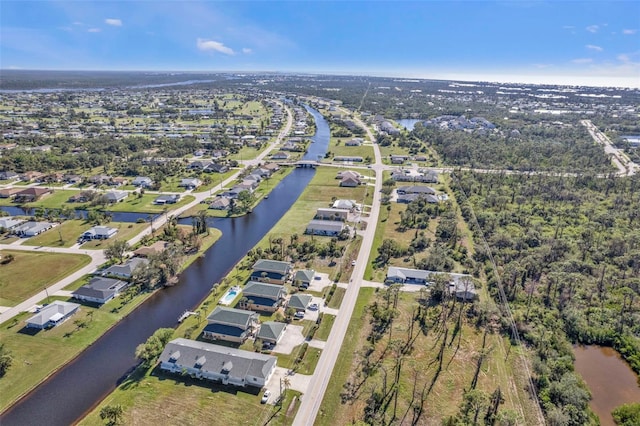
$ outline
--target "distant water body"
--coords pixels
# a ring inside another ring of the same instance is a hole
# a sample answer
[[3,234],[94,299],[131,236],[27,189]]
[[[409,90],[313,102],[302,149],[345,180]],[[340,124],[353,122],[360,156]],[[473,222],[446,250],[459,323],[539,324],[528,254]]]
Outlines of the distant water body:
[[412,131],[413,130],[416,123],[423,120],[417,119],[398,119],[400,120],[396,120],[399,125],[410,131]]
[[[190,80],[168,83],[163,83],[140,85],[127,86],[107,88],[102,87],[90,88],[50,88],[28,89],[21,90],[19,89],[4,89],[0,90],[0,94],[7,93],[5,94],[20,93],[45,93],[68,92],[98,92],[110,90],[119,90],[138,89],[157,88],[203,84],[218,81],[213,79],[204,79],[202,80]],[[225,79],[232,79],[229,77]]]

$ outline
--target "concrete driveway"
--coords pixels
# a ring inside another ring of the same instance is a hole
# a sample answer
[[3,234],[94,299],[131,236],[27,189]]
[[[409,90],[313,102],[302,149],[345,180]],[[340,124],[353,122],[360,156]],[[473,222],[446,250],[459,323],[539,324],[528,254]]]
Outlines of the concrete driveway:
[[300,345],[305,342],[305,338],[302,332],[304,327],[298,325],[290,324],[286,326],[283,335],[272,351],[275,352],[285,354],[290,354],[296,346]]
[[[300,374],[298,373],[290,374],[288,369],[280,367],[276,367],[271,377],[265,386],[265,389],[271,390],[271,395],[267,403],[270,404],[275,404],[280,394],[280,380],[285,378],[285,377],[289,379],[291,389],[304,393],[306,392],[313,376]],[[283,391],[284,389],[284,383],[283,385]]]
[[311,281],[308,289],[312,291],[322,292],[324,288],[332,285],[334,283],[329,278],[328,274],[324,273],[316,273],[314,279]]

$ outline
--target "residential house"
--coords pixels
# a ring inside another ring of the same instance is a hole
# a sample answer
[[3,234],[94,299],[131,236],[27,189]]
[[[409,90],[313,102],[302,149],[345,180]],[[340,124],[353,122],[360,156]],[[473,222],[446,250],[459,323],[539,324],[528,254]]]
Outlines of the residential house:
[[406,161],[407,161],[409,157],[405,155],[391,155],[390,158],[392,164],[402,164]]
[[153,180],[151,178],[143,176],[138,176],[132,181],[132,185],[137,187],[144,188],[149,188],[154,185],[153,184]]
[[113,265],[102,271],[100,275],[107,276],[116,276],[124,278],[131,278],[133,275],[135,270],[139,268],[143,267],[149,264],[149,260],[145,258],[138,257],[134,257],[129,259],[123,264]]
[[213,164],[211,161],[199,160],[197,161],[193,161],[188,164],[187,169],[190,170],[204,170],[208,167]]
[[345,142],[345,146],[351,146],[349,147],[357,146],[361,146],[363,142],[364,141],[360,138],[354,138]]
[[120,294],[121,291],[127,287],[129,283],[125,281],[101,277],[93,277],[88,284],[84,285],[72,293],[72,297],[79,300],[89,302],[100,304],[106,303]]
[[212,172],[219,173],[223,173],[228,172],[229,168],[226,164],[211,163],[203,169],[205,172],[212,173]]
[[113,177],[108,175],[96,175],[92,176],[87,179],[89,183],[91,183],[95,185],[101,185],[105,184],[108,185],[112,183]]
[[275,370],[277,358],[273,356],[197,341],[181,338],[177,338],[167,344],[159,358],[159,365],[162,370],[182,375],[186,374],[194,378],[211,380],[226,385],[264,387],[269,380]]
[[157,241],[150,246],[145,246],[139,248],[133,252],[134,256],[144,258],[161,253],[167,248],[168,242],[164,241]]
[[23,173],[20,177],[21,181],[28,182],[39,181],[43,178],[45,174],[40,172],[34,171],[28,171]]
[[3,229],[9,231],[13,230],[16,227],[21,224],[25,222],[25,220],[20,219],[16,219],[10,216],[6,216],[8,217],[0,217],[0,229]]
[[332,207],[336,209],[343,209],[351,211],[357,210],[359,208],[358,207],[355,200],[348,200],[338,199],[340,200],[336,200],[333,204]]
[[68,202],[75,202],[82,203],[87,202],[91,200],[95,197],[96,192],[94,191],[81,191],[69,197]]
[[261,167],[271,172],[272,173],[279,170],[280,166],[276,163],[266,163],[262,166]]
[[13,187],[15,188],[8,188],[0,189],[0,198],[13,198],[18,192],[22,191],[22,189],[18,187]]
[[402,283],[411,284],[428,284],[429,277],[433,272],[423,270],[411,269],[407,268],[395,267],[392,266],[388,268],[386,282]]
[[362,162],[364,161],[363,157],[359,156],[334,156],[332,161],[345,162]]
[[170,204],[174,204],[178,202],[180,200],[181,196],[178,194],[166,194],[158,196],[154,199],[153,204],[158,205]]
[[345,221],[348,219],[348,215],[350,211],[348,209],[326,208],[318,208],[316,212],[315,218],[321,220],[328,220]]
[[230,199],[226,197],[218,196],[209,204],[209,209],[224,210],[226,210],[230,208],[231,203]]
[[305,233],[308,234],[326,236],[335,236],[341,233],[344,229],[348,229],[344,222],[340,221],[326,220],[317,220],[315,219],[310,221],[306,228]]
[[196,178],[183,178],[178,186],[183,187],[189,190],[192,190],[202,185],[202,181],[200,179]]
[[29,328],[46,329],[54,327],[64,322],[77,312],[80,307],[80,305],[76,303],[66,302],[57,300],[42,308],[33,316],[26,320],[27,327]]
[[84,178],[80,175],[74,174],[68,174],[63,176],[63,181],[68,184],[78,184],[82,183]]
[[293,279],[293,283],[297,286],[304,289],[308,288],[310,284],[313,280],[315,276],[315,270],[306,269],[304,270],[300,270],[296,271]]
[[475,285],[470,277],[465,278],[467,279],[461,279],[450,281],[448,289],[449,294],[455,296],[457,300],[465,302],[470,302],[478,299],[478,293],[476,289],[475,290]]
[[119,229],[105,226],[95,226],[84,232],[81,236],[81,239],[85,239],[87,240],[94,239],[98,239],[102,240],[104,239],[108,239],[115,235]]
[[436,195],[436,191],[432,188],[427,186],[403,186],[396,189],[397,195],[414,194]]
[[250,280],[275,284],[283,284],[288,280],[292,270],[292,265],[288,262],[264,259],[259,259],[253,266],[253,270],[250,277]]
[[276,345],[284,334],[284,331],[286,327],[286,323],[280,322],[269,321],[261,324],[258,332],[256,335],[256,339],[263,342],[263,349],[266,345],[269,349]]
[[108,203],[114,204],[120,202],[124,201],[124,199],[128,197],[129,193],[125,191],[111,190],[113,191],[107,191],[104,195]]
[[291,157],[290,156],[287,152],[280,151],[275,154],[273,154],[271,158],[275,160],[287,160]]
[[243,343],[248,337],[254,334],[254,329],[258,322],[259,317],[257,313],[250,311],[243,310],[218,306],[214,310],[207,318],[208,324],[203,331],[203,338],[214,340],[222,340],[239,343]]
[[440,199],[435,195],[425,194],[418,193],[418,194],[413,193],[411,194],[406,194],[398,195],[396,201],[399,203],[409,203],[418,199],[424,199],[428,203],[439,203]]
[[312,300],[312,296],[309,294],[300,293],[296,293],[291,296],[287,304],[287,308],[292,308],[296,310],[296,312],[305,312]]
[[4,171],[0,172],[0,180],[14,180],[19,178],[19,177],[18,173],[11,171]]
[[23,237],[32,237],[44,232],[52,228],[56,225],[55,223],[45,222],[28,221],[13,228],[12,233],[18,236]]
[[[286,291],[284,287],[280,285],[250,281],[243,289],[243,298],[240,305],[241,308],[255,311],[274,312],[281,306],[282,306],[286,295]],[[243,301],[246,297],[247,301]]]
[[14,197],[15,202],[20,203],[27,203],[36,201],[46,195],[51,194],[53,190],[46,188],[39,188],[33,187],[35,188],[27,188],[15,193],[15,199]]

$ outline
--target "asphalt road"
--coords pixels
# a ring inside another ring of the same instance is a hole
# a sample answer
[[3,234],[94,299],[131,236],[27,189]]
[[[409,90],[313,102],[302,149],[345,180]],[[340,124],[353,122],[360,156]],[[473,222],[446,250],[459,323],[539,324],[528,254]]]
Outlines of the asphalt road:
[[[378,145],[374,143],[375,163],[372,167],[376,174],[376,179],[372,205],[369,217],[365,219],[367,223],[367,228],[363,235],[362,243],[350,281],[327,342],[319,360],[307,391],[301,398],[301,404],[293,423],[294,426],[313,425],[323,399],[343,342],[355,306],[374,239],[380,208],[380,191],[382,187],[382,175],[383,167]],[[366,130],[369,139],[373,142],[375,140],[369,128],[360,119],[354,118],[355,122]]]

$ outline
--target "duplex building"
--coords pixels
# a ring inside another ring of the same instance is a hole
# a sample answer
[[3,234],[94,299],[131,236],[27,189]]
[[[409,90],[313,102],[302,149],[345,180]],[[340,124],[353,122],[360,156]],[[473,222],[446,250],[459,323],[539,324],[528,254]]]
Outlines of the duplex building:
[[72,297],[79,300],[100,304],[106,303],[120,294],[121,291],[127,287],[129,283],[125,281],[101,277],[93,277],[88,284],[84,285],[72,293]]
[[257,282],[250,281],[243,289],[243,299],[239,305],[244,309],[254,310],[256,311],[275,312],[279,307],[283,305],[284,299],[286,295],[286,291],[284,287],[280,285]]
[[211,380],[227,385],[263,387],[268,381],[276,367],[277,358],[272,356],[182,338],[177,338],[167,344],[159,358],[160,368],[169,372],[188,375],[194,378]]
[[250,311],[243,310],[218,306],[214,310],[207,318],[208,324],[203,331],[203,338],[214,340],[223,340],[231,342],[242,343],[250,336],[254,334],[254,328],[258,322],[258,314]]
[[42,309],[33,316],[26,320],[27,327],[30,328],[45,329],[54,327],[64,322],[77,312],[80,306],[79,304],[61,301],[56,300]]
[[288,262],[264,259],[260,259],[253,265],[250,280],[275,284],[284,284],[289,278],[292,271],[292,265]]

